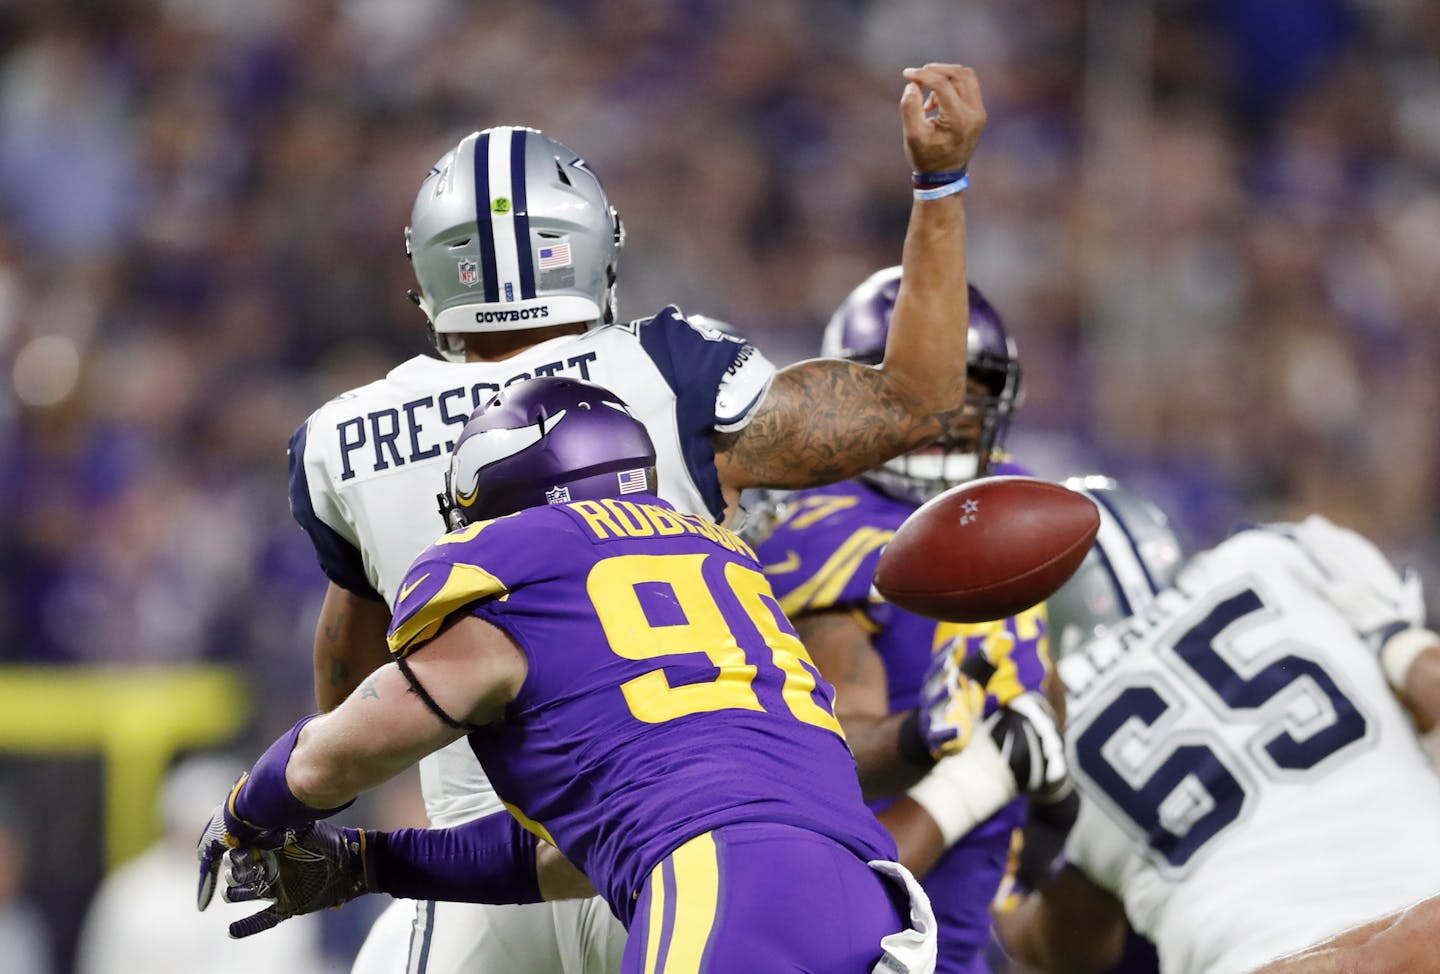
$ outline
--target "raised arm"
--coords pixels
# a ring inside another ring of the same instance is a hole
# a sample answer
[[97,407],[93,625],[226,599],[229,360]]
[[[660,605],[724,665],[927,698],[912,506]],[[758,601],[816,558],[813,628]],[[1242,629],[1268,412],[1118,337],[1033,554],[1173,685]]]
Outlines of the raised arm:
[[[968,312],[965,221],[960,192],[937,199],[914,200],[904,247],[902,280],[882,365],[876,367],[829,359],[806,360],[780,371],[748,426],[716,439],[716,463],[723,485],[736,490],[754,486],[801,487],[842,480],[953,431],[961,419],[965,383]],[[904,71],[907,84],[900,104],[907,156],[914,171],[922,173],[952,172],[966,167],[987,119],[974,71],[958,65],[930,64]]]

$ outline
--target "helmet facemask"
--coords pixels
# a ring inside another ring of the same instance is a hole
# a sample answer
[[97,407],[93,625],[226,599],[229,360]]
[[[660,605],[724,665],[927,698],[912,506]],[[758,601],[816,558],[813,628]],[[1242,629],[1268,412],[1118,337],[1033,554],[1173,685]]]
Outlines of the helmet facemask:
[[[892,460],[860,476],[881,492],[917,505],[952,487],[989,474],[992,457],[1001,452],[1012,417],[1022,398],[1021,370],[1015,346],[996,310],[972,284],[969,288],[970,324],[967,340],[966,428],[946,439]],[[827,324],[821,353],[873,365],[882,361],[890,323],[900,287],[900,267],[892,267],[876,272],[847,296]]]

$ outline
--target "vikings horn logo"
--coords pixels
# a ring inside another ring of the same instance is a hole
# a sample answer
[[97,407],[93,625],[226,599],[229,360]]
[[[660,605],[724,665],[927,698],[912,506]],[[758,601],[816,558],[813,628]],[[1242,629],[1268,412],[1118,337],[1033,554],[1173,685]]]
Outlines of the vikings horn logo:
[[[543,417],[534,425],[511,429],[484,430],[466,438],[457,446],[452,464],[455,475],[455,500],[461,507],[473,507],[478,498],[480,474],[489,466],[519,453],[537,443],[566,416],[567,410],[562,410],[547,419]],[[461,491],[460,483],[469,483],[472,488],[467,492]]]

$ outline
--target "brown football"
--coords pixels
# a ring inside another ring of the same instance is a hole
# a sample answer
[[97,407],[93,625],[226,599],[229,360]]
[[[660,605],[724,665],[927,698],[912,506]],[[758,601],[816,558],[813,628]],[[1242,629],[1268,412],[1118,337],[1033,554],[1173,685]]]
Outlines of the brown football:
[[874,580],[875,589],[889,602],[918,614],[949,622],[980,622],[1007,618],[1048,598],[1074,573],[1090,550],[1101,522],[1099,511],[1090,499],[1061,485],[1030,477],[1002,476],[975,480],[951,489],[924,504],[905,520],[880,556]]

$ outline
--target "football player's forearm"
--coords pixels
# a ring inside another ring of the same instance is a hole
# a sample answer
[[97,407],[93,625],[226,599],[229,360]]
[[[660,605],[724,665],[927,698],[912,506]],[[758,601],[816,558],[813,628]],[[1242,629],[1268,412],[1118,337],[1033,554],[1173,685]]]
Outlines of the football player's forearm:
[[1256,970],[1252,974],[1434,974],[1440,970],[1440,897],[1434,897],[1406,909],[1341,934],[1330,940],[1290,956],[1278,959]]
[[987,118],[975,72],[960,65],[930,63],[919,69],[904,70],[908,85],[900,103],[907,155],[914,171],[927,174],[946,187],[933,199],[931,179],[917,181],[917,198],[913,200],[902,259],[902,276],[881,367],[893,395],[903,402],[913,418],[937,420],[947,434],[958,417],[948,413],[964,400],[969,313],[966,256],[966,226],[959,174],[968,167]]
[[316,627],[313,648],[314,684],[318,709],[328,712],[338,706],[375,670],[390,660],[385,637],[390,619],[389,607],[383,603],[361,597],[331,582],[327,590]]
[[967,281],[965,220],[961,194],[939,200],[914,202],[902,260],[902,277],[889,330],[881,370],[913,417],[939,417],[964,400],[969,310]]
[[[716,465],[723,484],[738,489],[753,487],[798,488],[827,484],[846,479],[937,438],[963,419],[962,398],[955,398],[929,412],[918,408],[909,383],[880,368],[837,359],[815,359],[797,363],[779,371],[750,424],[735,433],[716,435]],[[962,345],[958,361],[963,378],[964,352]]]
[[597,894],[589,879],[551,844],[539,840],[520,826],[509,812],[500,810],[478,819],[445,829],[411,829],[367,833],[368,847],[365,853],[366,880],[370,890],[404,898],[429,899],[496,904],[531,903],[546,900],[585,898]]
[[871,800],[899,794],[924,777],[934,763],[926,753],[923,763],[902,756],[899,742],[909,715],[907,711],[880,718],[840,715],[842,726],[854,757],[865,798]]
[[1427,733],[1440,725],[1440,643],[1436,643],[1416,657],[1405,675],[1403,686],[1398,690],[1400,698],[1414,716],[1421,731]]
[[1050,881],[1043,890],[1025,897],[1016,907],[994,915],[993,927],[1002,945],[1011,957],[1022,964],[1052,974],[1098,974],[1117,965],[1125,952],[1126,924],[1123,906],[1110,894],[1096,886],[1075,869],[1066,868]]
[[912,799],[902,796],[899,800],[877,814],[877,819],[891,835],[897,845],[898,859],[920,880],[926,876],[949,847],[933,818]]
[[396,897],[500,904],[531,903],[540,901],[544,892],[537,854],[541,843],[503,809],[486,816],[446,829],[408,829],[369,833],[364,859],[366,881],[371,891],[387,893]]
[[285,769],[286,784],[298,800],[315,807],[338,805],[392,778],[428,754],[464,735],[464,730],[441,723],[418,696],[395,664],[388,664],[370,675],[338,708],[311,721],[300,734]]

